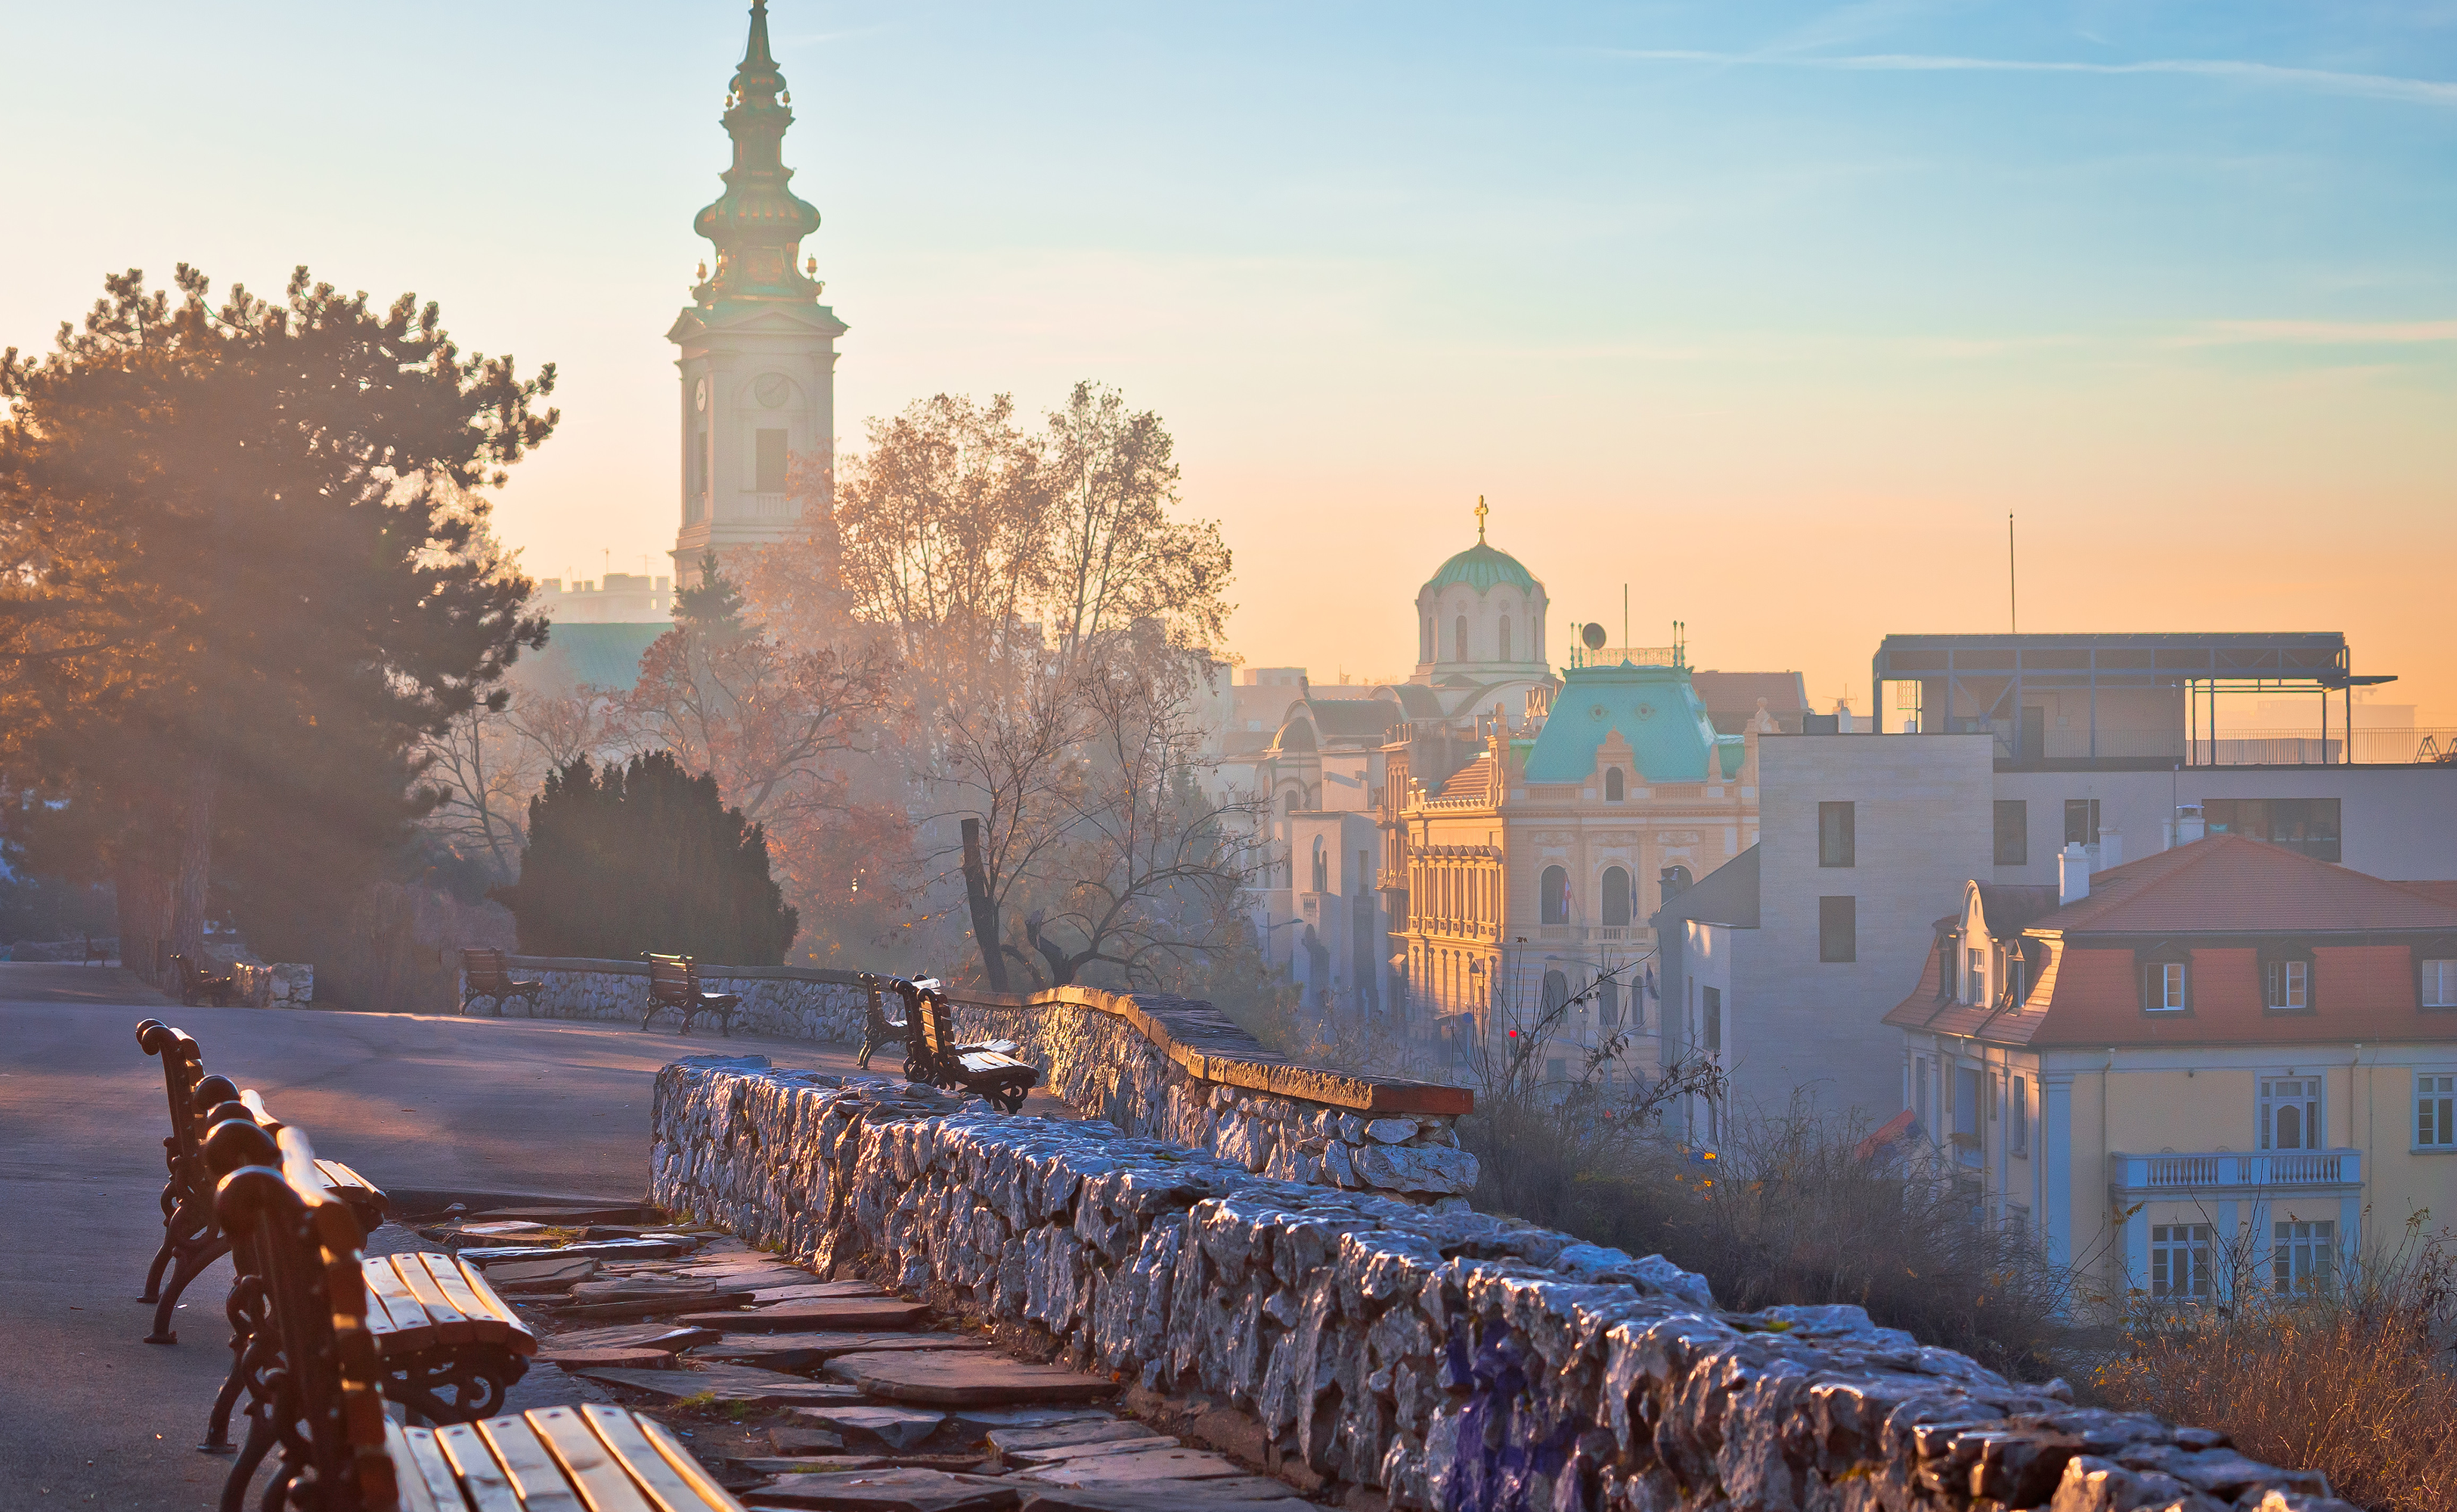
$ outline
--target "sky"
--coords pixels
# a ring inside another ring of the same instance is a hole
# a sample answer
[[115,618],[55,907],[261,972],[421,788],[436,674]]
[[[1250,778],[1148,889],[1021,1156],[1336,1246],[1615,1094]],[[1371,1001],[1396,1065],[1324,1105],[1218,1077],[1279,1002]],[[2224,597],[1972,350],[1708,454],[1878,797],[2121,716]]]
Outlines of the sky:
[[[1037,412],[1089,377],[1163,414],[1178,440],[1187,513],[1220,521],[1237,560],[1230,649],[1249,664],[1388,678],[1414,658],[1414,593],[1491,503],[1491,536],[1546,582],[1559,661],[1577,620],[1619,621],[1625,584],[1638,644],[1683,619],[1697,666],[1804,672],[1813,697],[1868,706],[1869,661],[1883,634],[2008,628],[2006,515],[2016,516],[2022,631],[2335,631],[2426,725],[2457,725],[2457,5],[2001,4],[1011,6],[774,0],[772,29],[798,116],[785,156],[825,223],[808,243],[839,319],[838,438],[933,392],[1006,393]],[[345,287],[434,298],[465,347],[558,363],[562,428],[499,495],[496,528],[540,577],[665,567],[679,513],[670,327],[706,247],[690,230],[728,157],[718,114],[747,19],[741,3],[31,6],[0,7],[0,87],[13,105],[0,173],[0,343],[40,349],[125,266],[166,280],[177,260],[272,293],[297,262]]]

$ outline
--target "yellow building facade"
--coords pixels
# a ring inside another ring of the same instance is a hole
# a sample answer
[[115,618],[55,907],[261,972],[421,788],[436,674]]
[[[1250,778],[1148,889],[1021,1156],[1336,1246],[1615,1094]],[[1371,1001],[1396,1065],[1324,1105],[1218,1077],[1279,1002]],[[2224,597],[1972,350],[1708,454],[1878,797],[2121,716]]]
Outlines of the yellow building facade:
[[2037,1232],[2051,1259],[2077,1270],[2087,1303],[2208,1301],[2246,1284],[2284,1290],[2327,1285],[2349,1265],[2457,1218],[2457,899],[2448,883],[2402,883],[2364,876],[2260,840],[2219,836],[2091,877],[2077,853],[2058,887],[1968,884],[1958,912],[1941,922],[1919,986],[1886,1021],[1902,1030],[1909,1136],[1923,1141],[1989,1217]]

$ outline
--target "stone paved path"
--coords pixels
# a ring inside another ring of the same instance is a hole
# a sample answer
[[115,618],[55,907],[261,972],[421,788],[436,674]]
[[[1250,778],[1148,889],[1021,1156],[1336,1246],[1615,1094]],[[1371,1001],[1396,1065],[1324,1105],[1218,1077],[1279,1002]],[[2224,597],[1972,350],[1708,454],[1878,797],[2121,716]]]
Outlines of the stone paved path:
[[[825,1282],[833,1297],[762,1306],[752,1295],[821,1289],[807,1273],[728,1236],[713,1236],[692,1255],[603,1265],[568,1292],[533,1291],[510,1299],[540,1336],[546,1353],[618,1340],[659,1357],[609,1367],[574,1365],[574,1373],[625,1404],[663,1417],[752,1509],[815,1508],[852,1512],[1172,1512],[1298,1500],[1293,1489],[1217,1453],[1187,1445],[1122,1416],[1110,1405],[1121,1387],[1108,1377],[1014,1359],[980,1336],[912,1315],[903,1328],[882,1327],[871,1312],[883,1297],[865,1282]],[[614,1335],[587,1315],[597,1298],[619,1293],[636,1296],[651,1316]],[[778,1309],[840,1310],[855,1328],[780,1335],[772,1321]],[[688,1312],[682,1289],[719,1284],[746,1296],[733,1308]],[[535,1274],[544,1268],[536,1258],[498,1260],[491,1270]],[[459,1247],[465,1237],[450,1224],[424,1231],[426,1241]]]
[[[852,1048],[763,1038],[643,1033],[634,1025],[176,1006],[115,968],[0,963],[0,1336],[9,1346],[0,1377],[0,1483],[26,1504],[174,1510],[213,1505],[226,1463],[193,1450],[229,1359],[219,1320],[229,1271],[217,1264],[187,1291],[180,1346],[145,1346],[146,1312],[134,1300],[160,1233],[161,1139],[168,1127],[159,1064],[136,1049],[132,1027],[143,1016],[162,1017],[198,1038],[209,1068],[263,1090],[276,1113],[308,1130],[321,1155],[345,1161],[389,1191],[527,1191],[634,1200],[645,1187],[649,1090],[656,1069],[675,1055],[704,1049],[767,1054],[782,1066],[850,1071]],[[583,1395],[579,1383],[547,1367],[532,1372],[515,1403],[541,1405]],[[387,1225],[378,1247],[402,1238]]]

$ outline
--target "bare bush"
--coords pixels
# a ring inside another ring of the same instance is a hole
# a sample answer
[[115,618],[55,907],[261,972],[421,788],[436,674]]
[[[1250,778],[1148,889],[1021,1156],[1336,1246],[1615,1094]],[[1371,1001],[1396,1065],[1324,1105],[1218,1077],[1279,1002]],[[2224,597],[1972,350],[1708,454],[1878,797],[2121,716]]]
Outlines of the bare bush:
[[2137,1301],[2127,1323],[2125,1351],[2097,1370],[2092,1389],[2108,1405],[2143,1410],[2223,1431],[2253,1459],[2323,1471],[2340,1496],[2380,1512],[2445,1512],[2457,1503],[2457,1265],[2447,1232],[2426,1234],[2426,1214],[2417,1213],[2397,1249],[2368,1255],[2325,1289],[2278,1292],[2247,1239],[2227,1244],[2218,1255],[2212,1300],[2185,1307]]
[[1966,1353],[2005,1373],[2035,1379],[2052,1375],[2065,1280],[2028,1235],[1983,1220],[1968,1190],[1940,1170],[1860,1154],[1863,1128],[1792,1109],[1772,1118],[1722,1114],[1728,1137],[1714,1150],[1683,1142],[1665,1115],[1695,1101],[1724,1103],[1723,1073],[1706,1059],[1672,1063],[1650,1072],[1634,1065],[1625,1038],[1609,1039],[1581,1056],[1575,1075],[1556,1081],[1539,1073],[1563,1015],[1582,999],[1573,998],[1513,1037],[1474,1046],[1469,1060],[1479,1087],[1476,1111],[1459,1130],[1482,1167],[1474,1203],[1641,1254],[1658,1253],[1708,1279],[1723,1305],[1746,1310],[1780,1304],[1856,1303],[1877,1322]]

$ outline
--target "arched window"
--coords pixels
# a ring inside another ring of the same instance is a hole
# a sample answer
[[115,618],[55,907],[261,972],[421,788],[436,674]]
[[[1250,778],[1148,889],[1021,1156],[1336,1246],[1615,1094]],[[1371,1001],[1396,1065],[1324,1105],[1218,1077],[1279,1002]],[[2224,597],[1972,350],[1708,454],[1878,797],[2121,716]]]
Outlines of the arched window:
[[1621,769],[1615,767],[1606,770],[1604,785],[1604,799],[1609,802],[1622,802],[1625,797],[1625,777]]
[[1435,660],[1435,620],[1431,615],[1424,618],[1420,639],[1420,661],[1429,663]]
[[1313,844],[1311,861],[1312,892],[1321,893],[1329,892],[1328,856],[1323,840],[1317,836]]
[[1498,620],[1497,660],[1508,662],[1512,657],[1511,622],[1509,615],[1504,614]]
[[1617,1028],[1620,1021],[1620,986],[1613,979],[1606,978],[1599,981],[1597,991],[1598,1022],[1600,1027],[1609,1030]]
[[1557,865],[1545,868],[1540,877],[1540,922],[1545,924],[1566,924],[1569,919],[1568,874],[1565,868]]
[[1632,894],[1630,874],[1621,866],[1611,866],[1604,871],[1601,878],[1600,898],[1601,923],[1610,927],[1625,927],[1632,923]]
[[1284,815],[1292,816],[1299,811],[1301,788],[1291,787],[1284,794]]
[[1559,969],[1548,969],[1542,979],[1541,997],[1541,1011],[1548,1014],[1565,1005],[1570,996],[1568,979]]
[[1469,634],[1467,617],[1463,614],[1457,616],[1455,623],[1454,661],[1465,661],[1469,659],[1468,643]]

